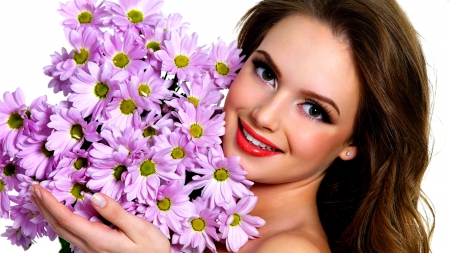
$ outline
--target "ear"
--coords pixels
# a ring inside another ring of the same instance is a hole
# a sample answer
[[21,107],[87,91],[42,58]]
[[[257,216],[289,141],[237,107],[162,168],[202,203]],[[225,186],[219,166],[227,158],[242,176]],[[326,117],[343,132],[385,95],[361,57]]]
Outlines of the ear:
[[350,145],[343,149],[339,155],[339,157],[342,159],[340,160],[346,161],[351,160],[357,156],[357,146],[353,145]]

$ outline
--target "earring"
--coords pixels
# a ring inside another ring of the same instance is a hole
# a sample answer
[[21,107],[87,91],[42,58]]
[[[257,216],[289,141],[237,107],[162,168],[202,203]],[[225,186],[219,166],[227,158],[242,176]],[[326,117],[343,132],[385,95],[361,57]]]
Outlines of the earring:
[[351,152],[349,151],[347,151],[346,156],[350,156]]

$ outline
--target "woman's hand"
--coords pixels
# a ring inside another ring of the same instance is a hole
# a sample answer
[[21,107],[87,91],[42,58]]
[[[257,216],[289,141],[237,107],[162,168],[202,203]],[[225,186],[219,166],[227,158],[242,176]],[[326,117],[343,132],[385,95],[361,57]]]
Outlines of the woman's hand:
[[30,189],[33,194],[31,198],[37,206],[46,220],[60,237],[77,246],[86,253],[115,252],[121,253],[126,252],[138,253],[143,252],[147,253],[152,252],[170,252],[170,243],[168,239],[159,229],[149,222],[141,218],[128,213],[115,201],[103,194],[99,193],[94,194],[91,200],[94,207],[102,217],[115,225],[120,229],[113,229],[99,222],[92,222],[72,212],[41,186],[37,185],[33,185]]

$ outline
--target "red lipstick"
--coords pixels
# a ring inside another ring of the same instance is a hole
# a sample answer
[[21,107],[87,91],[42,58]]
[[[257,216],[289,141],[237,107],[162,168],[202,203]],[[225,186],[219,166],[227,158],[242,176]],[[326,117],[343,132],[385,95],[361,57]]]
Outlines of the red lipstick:
[[[249,126],[241,120],[237,130],[237,134],[236,138],[238,146],[244,151],[249,154],[255,156],[262,157],[276,155],[282,153],[278,147],[274,144],[262,136],[258,134]],[[259,147],[248,141],[245,137],[241,126],[246,131],[254,138],[260,142],[275,150],[273,151],[269,150]]]

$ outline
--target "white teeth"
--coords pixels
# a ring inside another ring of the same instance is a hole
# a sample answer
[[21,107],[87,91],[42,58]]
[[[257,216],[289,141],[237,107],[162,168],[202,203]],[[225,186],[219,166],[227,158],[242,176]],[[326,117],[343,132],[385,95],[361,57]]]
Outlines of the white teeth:
[[250,142],[256,146],[261,147],[259,148],[265,149],[271,151],[275,151],[274,149],[264,144],[257,140],[252,136],[244,129],[243,128],[243,133],[246,139]]

